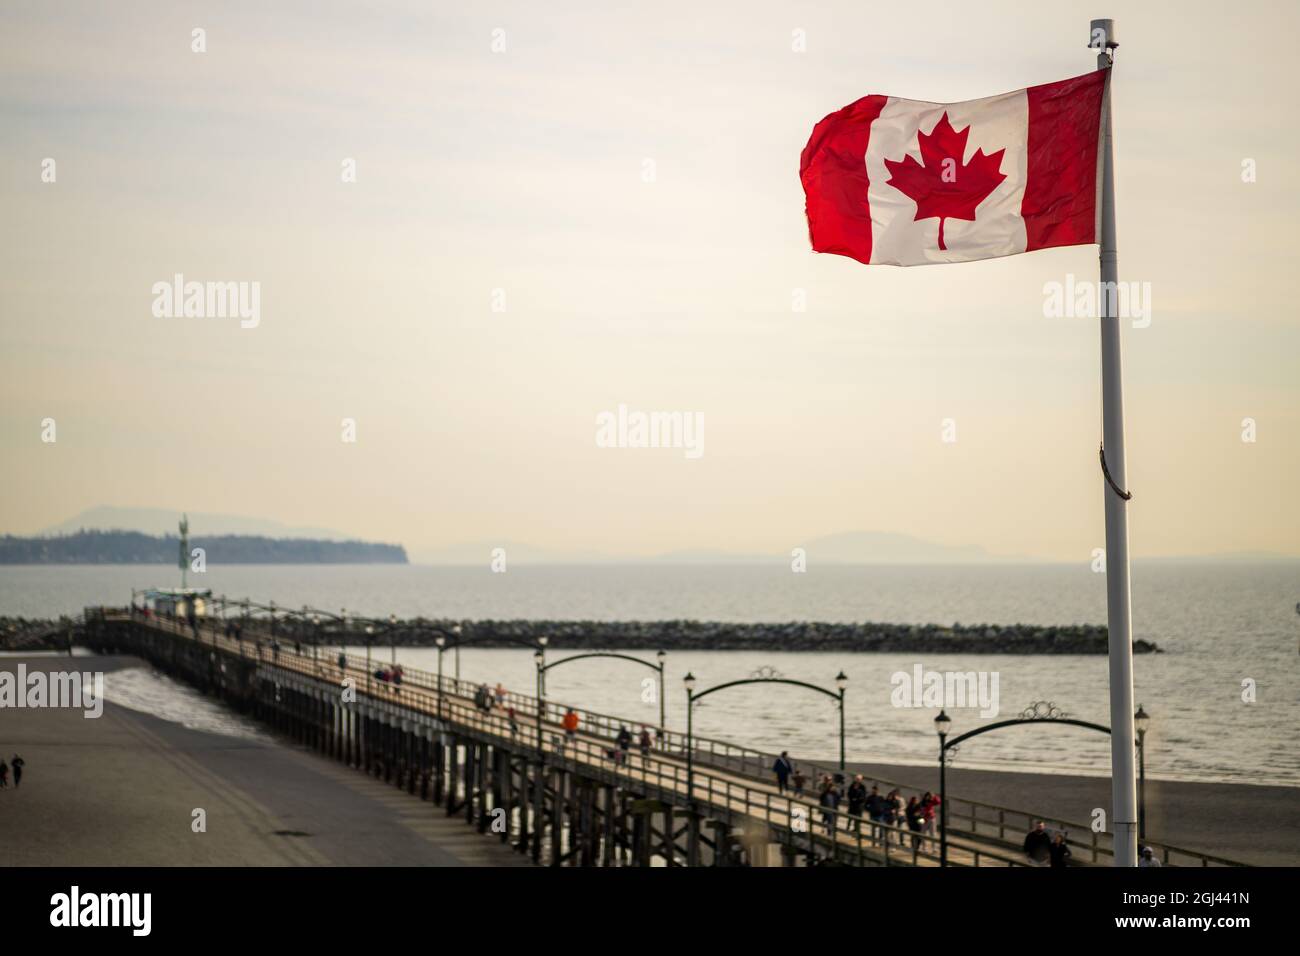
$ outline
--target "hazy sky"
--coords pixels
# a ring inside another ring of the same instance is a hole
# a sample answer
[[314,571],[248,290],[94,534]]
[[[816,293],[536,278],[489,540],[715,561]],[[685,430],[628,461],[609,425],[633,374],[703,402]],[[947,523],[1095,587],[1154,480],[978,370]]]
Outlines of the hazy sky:
[[[886,3],[389,3],[228,1],[0,4],[0,444],[5,476],[0,531],[30,533],[97,504],[249,514],[405,543],[414,553],[470,540],[643,554],[683,547],[783,552],[821,534],[866,528],[1050,559],[1087,561],[1103,539],[1097,322],[1043,316],[1044,284],[1097,275],[1093,245],[960,265],[899,270],[810,253],[797,167],[814,122],[870,91],[939,102],[974,98],[1076,75],[1095,65],[1086,43],[1091,16],[1114,16],[1120,45],[1114,83],[1120,279],[1151,283],[1151,325],[1125,331],[1131,533],[1135,556],[1247,549],[1300,551],[1300,337],[1294,291],[1300,141],[1294,109],[1300,17],[1295,3],[950,3],[948,11]],[[178,273],[191,280],[260,282],[261,321],[154,317],[152,285]],[[618,408],[702,413],[705,452],[597,447],[596,416]],[[206,53],[191,52],[193,28],[206,29]],[[342,441],[342,418],[356,419],[356,443]],[[56,160],[57,182],[41,182],[43,159]],[[942,442],[942,419],[955,420],[957,442]],[[1256,420],[1257,442],[1241,441],[1245,417]],[[42,442],[44,418],[56,420],[57,442]],[[1244,159],[1256,161],[1257,182],[1242,182]],[[793,290],[806,290],[807,311],[792,310]],[[356,160],[356,183],[341,182],[347,158]]]

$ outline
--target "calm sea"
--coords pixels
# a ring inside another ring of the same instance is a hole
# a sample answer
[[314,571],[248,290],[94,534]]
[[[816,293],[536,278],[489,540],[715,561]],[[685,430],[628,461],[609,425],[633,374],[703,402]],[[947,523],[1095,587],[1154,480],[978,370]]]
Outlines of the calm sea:
[[[294,606],[307,604],[378,617],[419,614],[460,618],[649,619],[879,621],[913,623],[1105,623],[1105,579],[1084,565],[908,566],[826,566],[796,576],[783,566],[745,565],[512,566],[504,575],[480,567],[372,566],[237,566],[211,569],[197,582],[218,592]],[[1148,740],[1148,771],[1153,778],[1300,784],[1300,750],[1292,739],[1300,720],[1300,615],[1300,563],[1222,564],[1140,562],[1132,569],[1135,636],[1155,640],[1167,653],[1136,657],[1136,696],[1153,718]],[[1000,718],[1011,717],[1035,700],[1049,700],[1071,715],[1108,724],[1105,657],[787,653],[775,647],[765,652],[674,652],[668,657],[667,708],[670,726],[684,724],[683,673],[693,671],[703,688],[770,668],[788,677],[830,687],[840,668],[850,677],[846,718],[849,759],[926,765],[934,760],[933,710],[891,706],[891,675],[920,665],[929,670],[998,672]],[[836,718],[831,701],[793,687],[744,687],[712,696],[696,711],[698,733],[829,760],[836,748]],[[0,567],[0,614],[38,616],[74,612],[94,603],[126,604],[132,587],[175,586],[178,571],[154,566]],[[958,766],[1062,772],[1106,773],[1110,756],[1106,736],[1076,729],[1027,727],[989,734],[962,747]],[[599,659],[556,668],[548,676],[548,696],[590,709],[654,723],[659,707],[644,700],[646,671],[632,664]],[[465,649],[461,658],[462,675],[532,692],[534,667],[528,651]],[[398,650],[407,665],[436,669],[435,650]],[[991,720],[967,709],[951,713],[957,732]],[[1243,701],[1243,686],[1254,686],[1254,702]],[[376,647],[375,656],[388,659],[391,650]]]

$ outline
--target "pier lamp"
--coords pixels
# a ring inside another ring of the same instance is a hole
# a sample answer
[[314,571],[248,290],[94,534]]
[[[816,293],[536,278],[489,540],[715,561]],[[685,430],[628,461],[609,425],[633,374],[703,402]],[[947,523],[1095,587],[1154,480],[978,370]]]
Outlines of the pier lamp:
[[435,644],[438,649],[438,693],[439,721],[441,722],[443,718],[443,701],[444,697],[443,680],[443,654],[446,644],[446,637],[440,633],[435,640]]
[[1145,737],[1148,727],[1150,718],[1140,703],[1134,717],[1134,724],[1137,735],[1137,747],[1139,766],[1138,802],[1139,806],[1139,840],[1145,840]]
[[272,599],[269,603],[270,631],[273,643],[275,638],[276,610],[276,603]]
[[319,674],[319,661],[318,652],[320,641],[320,617],[318,613],[311,613],[311,622],[313,630],[313,660],[317,674]]
[[940,863],[941,867],[947,867],[947,837],[946,830],[948,807],[946,791],[946,754],[947,746],[946,741],[952,722],[943,709],[935,719],[935,727],[940,743]]
[[546,666],[545,665],[545,651],[549,641],[549,635],[541,635],[536,638],[536,642],[538,649],[535,653],[534,657],[538,664],[539,669],[538,676],[538,688],[537,692],[539,697],[544,695],[545,691]]
[[452,632],[455,637],[454,677],[457,683],[457,692],[459,692],[460,670],[460,643],[459,636],[461,632],[461,625],[453,625]]
[[545,638],[539,638],[539,648],[533,653],[536,669],[536,683],[538,703],[537,726],[537,743],[539,754],[539,761],[544,762],[544,731],[543,727],[545,715],[544,684]]
[[662,649],[657,652],[656,657],[659,674],[659,702],[660,706],[658,739],[656,745],[666,741],[666,721],[665,710],[666,706],[665,683],[665,673],[666,653]]
[[845,716],[844,695],[849,679],[845,673],[841,670],[834,679],[839,695],[840,724],[839,733],[839,769],[842,776],[845,770]]
[[454,662],[454,677],[456,682],[455,689],[459,694],[460,690],[459,684],[460,674],[460,639],[461,629],[460,625],[454,625],[450,628],[453,639],[452,645],[455,651]]
[[694,691],[696,684],[696,677],[689,671],[682,680],[687,691],[688,703],[687,736],[686,747],[688,800],[693,799],[693,721]]
[[366,662],[367,692],[369,695],[371,686],[371,647],[374,630],[373,624],[368,624],[365,626],[366,642]]
[[397,618],[395,614],[390,614],[389,621],[390,636],[392,641],[391,663],[396,666],[396,634]]

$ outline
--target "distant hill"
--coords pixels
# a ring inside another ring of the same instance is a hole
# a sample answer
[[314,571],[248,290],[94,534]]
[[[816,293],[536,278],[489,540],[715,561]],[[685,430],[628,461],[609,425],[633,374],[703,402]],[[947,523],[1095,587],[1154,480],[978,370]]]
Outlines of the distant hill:
[[[151,535],[164,535],[176,532],[181,511],[155,508],[129,508],[110,506],[99,506],[84,511],[64,521],[40,531],[41,536],[74,533],[83,530],[118,530],[135,531]],[[214,535],[244,535],[263,536],[281,539],[306,538],[328,541],[343,541],[355,537],[330,529],[289,526],[273,520],[245,516],[189,512],[190,527]]]
[[[108,530],[86,530],[72,534],[43,537],[0,536],[0,564],[159,564],[176,565],[179,555],[179,538],[174,535],[149,535],[134,531]],[[203,548],[208,565],[235,564],[316,564],[407,563],[407,555],[400,545],[370,543],[358,541],[332,541],[297,538],[287,539],[248,535],[208,535],[190,537],[190,548]]]

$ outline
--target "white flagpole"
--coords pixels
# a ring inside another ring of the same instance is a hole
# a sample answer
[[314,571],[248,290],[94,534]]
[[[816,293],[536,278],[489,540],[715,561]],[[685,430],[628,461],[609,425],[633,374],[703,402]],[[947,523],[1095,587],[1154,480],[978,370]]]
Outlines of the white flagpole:
[[[1124,430],[1121,347],[1117,287],[1118,275],[1114,191],[1111,94],[1112,74],[1108,78],[1103,104],[1102,127],[1102,175],[1099,302],[1101,338],[1103,426],[1103,492],[1105,499],[1106,558],[1112,771],[1112,829],[1115,866],[1131,867],[1137,864],[1137,812],[1129,547],[1127,520],[1127,487]],[[1097,69],[1111,69],[1115,43],[1113,19],[1092,20],[1091,45],[1099,47]]]

